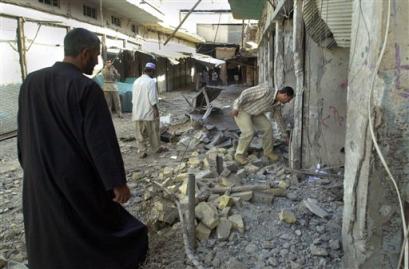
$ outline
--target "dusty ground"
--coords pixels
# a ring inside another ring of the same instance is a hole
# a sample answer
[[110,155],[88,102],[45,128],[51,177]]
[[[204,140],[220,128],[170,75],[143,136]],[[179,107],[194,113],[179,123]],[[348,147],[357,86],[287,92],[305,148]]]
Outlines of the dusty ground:
[[[206,268],[292,268],[339,268],[342,255],[340,244],[341,222],[343,204],[342,199],[342,179],[327,179],[307,178],[296,185],[290,185],[280,197],[275,197],[272,203],[242,202],[232,207],[231,214],[241,214],[246,228],[244,234],[233,230],[227,240],[218,240],[213,232],[208,241],[199,242],[196,254]],[[138,218],[147,223],[151,222],[151,200],[144,197],[149,185],[143,178],[149,178],[160,181],[159,173],[166,167],[175,168],[196,152],[201,156],[206,153],[202,143],[189,151],[175,143],[164,144],[170,151],[141,160],[136,157],[136,145],[133,139],[133,127],[128,113],[123,120],[113,117],[126,168],[128,180],[133,193],[132,199],[126,204],[126,208]],[[21,182],[22,172],[17,161],[16,150],[16,138],[0,142],[0,259],[25,262],[23,219],[21,208]],[[180,223],[176,223],[172,226],[152,227],[150,235],[150,255],[144,269],[165,268],[175,269],[191,267],[185,255]],[[185,113],[188,107],[182,96],[192,97],[193,92],[173,92],[162,96],[160,107],[162,115],[172,114],[172,124],[185,123]],[[277,172],[287,165],[283,158],[267,173],[247,172],[240,182],[244,184],[253,184],[263,182],[270,182],[277,185],[280,180],[288,180],[287,174]],[[213,104],[221,108],[230,102],[241,90],[236,87],[228,87]],[[326,218],[321,218],[313,214],[303,206],[303,199],[312,198],[329,214]],[[297,218],[295,224],[288,224],[279,220],[278,215],[284,209],[293,212]],[[185,127],[191,137],[199,132],[186,125],[178,125],[179,132]],[[256,153],[253,162],[261,167],[268,164]],[[223,153],[226,160],[231,159],[232,148]]]

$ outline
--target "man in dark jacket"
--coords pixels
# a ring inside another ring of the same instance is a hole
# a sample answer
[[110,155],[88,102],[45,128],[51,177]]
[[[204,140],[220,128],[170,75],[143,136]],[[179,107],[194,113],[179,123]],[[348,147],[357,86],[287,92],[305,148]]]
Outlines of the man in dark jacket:
[[148,246],[147,227],[127,212],[120,204],[127,202],[130,197],[130,192],[127,186],[123,162],[112,121],[102,89],[93,81],[82,74],[92,74],[100,49],[100,43],[96,35],[84,29],[78,28],[67,33],[64,42],[65,56],[63,62],[57,62],[53,66],[29,74],[21,87],[19,99],[18,128],[18,149],[19,159],[24,172],[23,197],[23,208],[29,269],[135,269],[145,259]]

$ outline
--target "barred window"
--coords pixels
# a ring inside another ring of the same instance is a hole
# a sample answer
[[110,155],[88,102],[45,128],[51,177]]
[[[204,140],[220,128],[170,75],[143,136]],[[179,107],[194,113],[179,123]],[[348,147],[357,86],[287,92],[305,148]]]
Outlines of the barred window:
[[132,24],[131,29],[132,32],[136,34],[138,33],[138,27],[134,24]]
[[119,27],[121,26],[121,22],[120,18],[113,16],[111,16],[111,21],[113,25],[115,25]]
[[44,4],[52,6],[59,7],[59,0],[39,0],[39,2]]
[[84,16],[89,17],[96,19],[97,19],[96,10],[97,9],[86,5],[83,5],[83,12]]

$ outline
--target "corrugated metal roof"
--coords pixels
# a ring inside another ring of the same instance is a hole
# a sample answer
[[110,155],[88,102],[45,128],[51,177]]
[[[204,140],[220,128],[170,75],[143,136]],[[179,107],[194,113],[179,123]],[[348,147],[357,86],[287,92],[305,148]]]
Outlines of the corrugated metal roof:
[[305,25],[306,32],[318,45],[322,47],[331,48],[337,46],[337,44],[334,38],[331,30],[323,19],[322,19],[317,6],[316,0],[303,0],[303,17]]
[[352,8],[353,0],[316,0],[317,6],[322,19],[323,19],[331,30],[338,46],[341,47],[349,47],[351,38],[352,12]]

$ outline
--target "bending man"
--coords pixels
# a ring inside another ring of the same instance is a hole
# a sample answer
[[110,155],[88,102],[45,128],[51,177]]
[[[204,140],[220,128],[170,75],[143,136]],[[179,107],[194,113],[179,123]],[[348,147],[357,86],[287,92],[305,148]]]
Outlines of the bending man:
[[236,123],[240,129],[241,133],[235,155],[235,160],[239,163],[243,165],[248,162],[246,156],[248,147],[253,139],[255,128],[261,131],[264,155],[272,161],[278,161],[278,156],[273,153],[273,137],[271,121],[265,115],[266,112],[273,112],[273,116],[276,122],[279,126],[283,134],[286,134],[280,110],[280,104],[288,103],[294,96],[294,90],[290,87],[285,87],[277,91],[269,87],[265,84],[261,84],[244,90],[238,98],[234,101],[232,113]]

